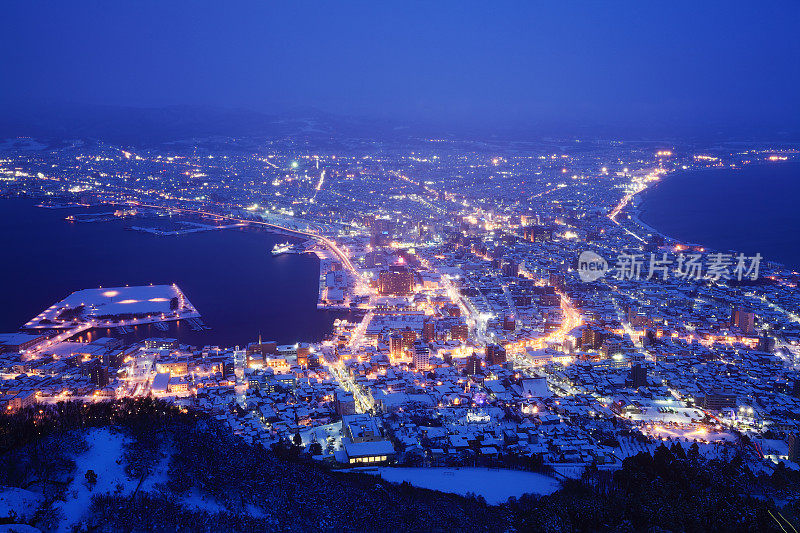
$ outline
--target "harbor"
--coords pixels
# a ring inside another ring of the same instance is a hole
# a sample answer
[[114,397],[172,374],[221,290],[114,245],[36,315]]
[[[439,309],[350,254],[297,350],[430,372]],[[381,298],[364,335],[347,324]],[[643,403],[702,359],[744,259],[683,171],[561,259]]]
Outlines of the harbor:
[[[202,313],[202,322],[208,329],[193,326],[187,319],[164,323],[166,332],[150,324],[126,325],[125,329],[82,330],[75,338],[88,339],[103,335],[136,339],[158,336],[174,337],[183,342],[199,345],[234,345],[257,339],[259,333],[280,343],[295,343],[298,339],[321,340],[333,330],[333,322],[341,313],[317,308],[320,265],[316,257],[308,253],[273,256],[270,252],[274,245],[288,241],[304,248],[304,239],[288,233],[279,235],[270,227],[252,223],[247,227],[224,231],[205,231],[165,237],[142,231],[124,231],[131,219],[119,219],[98,223],[71,223],[64,220],[70,214],[93,215],[118,209],[102,206],[55,209],[37,208],[35,201],[23,199],[0,199],[0,225],[19,254],[12,254],[16,275],[0,280],[0,289],[8,301],[18,301],[19,305],[0,307],[0,330],[14,331],[60,298],[85,287],[147,286],[174,282],[189,298],[193,306]],[[144,207],[136,206],[143,220],[136,225],[172,229],[178,218],[176,214],[160,216]],[[80,264],[69,276],[61,276],[42,265]],[[213,219],[196,216],[197,223],[214,224]]]
[[30,350],[34,353],[87,331],[95,329],[114,329],[122,335],[132,332],[131,328],[140,325],[152,324],[166,332],[163,323],[172,321],[183,320],[193,321],[194,327],[201,328],[200,314],[175,284],[151,286],[99,288],[76,291],[63,300],[52,305],[24,324],[22,330],[31,333],[44,333],[48,339]]

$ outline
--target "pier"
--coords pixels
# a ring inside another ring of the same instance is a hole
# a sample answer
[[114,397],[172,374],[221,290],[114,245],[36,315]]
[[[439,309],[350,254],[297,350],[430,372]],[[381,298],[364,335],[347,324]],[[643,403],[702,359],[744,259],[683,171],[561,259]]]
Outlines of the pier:
[[176,285],[157,285],[153,286],[101,288],[76,291],[60,302],[53,305],[26,323],[22,329],[30,332],[39,331],[56,330],[57,334],[31,349],[29,353],[34,354],[91,329],[112,329],[123,335],[131,333],[134,326],[152,324],[163,331],[167,330],[166,322],[186,320],[195,332],[209,329],[203,323],[198,312]]
[[136,226],[132,226],[128,229],[139,231],[159,236],[175,236],[187,234],[218,230],[231,229],[247,227],[248,223],[238,223],[220,226],[215,226],[202,224],[191,222],[182,222],[183,225],[192,226],[172,231],[155,228]]

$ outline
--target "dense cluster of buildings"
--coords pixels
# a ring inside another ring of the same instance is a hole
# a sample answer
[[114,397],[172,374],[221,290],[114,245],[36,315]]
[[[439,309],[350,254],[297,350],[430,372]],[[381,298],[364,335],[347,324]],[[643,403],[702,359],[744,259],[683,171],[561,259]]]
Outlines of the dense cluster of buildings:
[[[743,280],[734,276],[733,264],[713,275],[687,276],[686,258],[712,252],[662,236],[637,219],[638,193],[675,170],[711,167],[733,168],[769,158],[773,151],[654,149],[648,145],[541,143],[523,149],[428,139],[404,154],[378,143],[353,142],[343,154],[272,142],[250,154],[123,152],[107,147],[12,155],[1,163],[5,194],[79,195],[82,201],[140,204],[271,224],[316,240],[320,260],[319,307],[349,310],[349,318],[336,321],[332,335],[321,342],[286,345],[260,341],[240,348],[192,347],[167,338],[124,345],[112,338],[86,344],[54,338],[44,322],[35,335],[0,335],[0,404],[9,411],[37,402],[76,398],[93,399],[154,394],[212,412],[246,439],[268,445],[293,442],[321,460],[359,466],[376,463],[549,465],[570,472],[592,463],[612,468],[627,456],[665,439],[699,443],[708,455],[739,448],[751,461],[790,460],[800,426],[800,301],[798,272],[765,260]],[[581,277],[578,258],[589,249],[610,267],[590,282]],[[619,257],[643,257],[635,276]],[[167,314],[185,303],[158,301]],[[107,175],[108,187],[86,176]]]

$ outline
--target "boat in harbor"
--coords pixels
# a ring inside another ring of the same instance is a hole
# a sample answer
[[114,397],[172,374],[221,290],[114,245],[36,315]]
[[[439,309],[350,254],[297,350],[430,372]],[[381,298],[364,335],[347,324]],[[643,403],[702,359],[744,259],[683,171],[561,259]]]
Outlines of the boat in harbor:
[[295,246],[288,242],[277,244],[272,248],[272,254],[276,256],[286,253],[295,253]]

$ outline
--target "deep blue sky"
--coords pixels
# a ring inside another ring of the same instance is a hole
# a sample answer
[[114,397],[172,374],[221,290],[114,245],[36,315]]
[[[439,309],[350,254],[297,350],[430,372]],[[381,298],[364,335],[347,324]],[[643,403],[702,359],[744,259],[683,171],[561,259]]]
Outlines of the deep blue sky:
[[727,121],[763,124],[799,123],[800,98],[800,1],[693,1],[569,2],[562,1],[487,2],[301,2],[153,1],[45,2],[5,1],[0,19],[0,98],[3,103],[69,102],[149,106],[203,104],[270,111],[291,106],[311,106],[334,113],[436,120],[572,120],[596,122],[680,121]]

